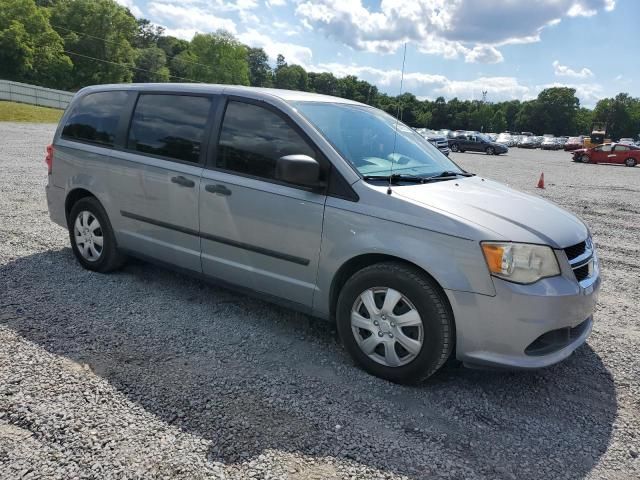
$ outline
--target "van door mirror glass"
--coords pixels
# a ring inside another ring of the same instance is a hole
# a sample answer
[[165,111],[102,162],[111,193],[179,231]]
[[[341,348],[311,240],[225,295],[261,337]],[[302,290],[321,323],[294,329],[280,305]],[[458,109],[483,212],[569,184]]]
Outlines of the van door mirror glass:
[[275,175],[276,180],[297,185],[309,187],[318,187],[322,186],[320,180],[320,169],[319,162],[307,155],[296,154],[280,157],[277,161]]

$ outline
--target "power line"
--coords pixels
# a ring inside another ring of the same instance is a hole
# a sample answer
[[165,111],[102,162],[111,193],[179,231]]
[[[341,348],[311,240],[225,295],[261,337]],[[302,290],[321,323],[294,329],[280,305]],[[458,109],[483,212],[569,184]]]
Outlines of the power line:
[[[71,51],[63,50],[63,52],[67,54],[72,55],[101,62],[119,66],[130,69],[145,72],[152,74],[156,74],[156,72],[126,64],[122,63],[105,60]],[[200,81],[187,78],[173,75],[169,75],[169,77],[195,83],[206,83]]]
[[[66,31],[98,40],[100,40],[106,43],[110,43],[115,45],[119,45],[121,43],[111,40],[105,38],[96,36],[83,32],[76,31],[62,26],[51,24],[52,27],[61,29]],[[212,66],[200,63],[187,59],[181,58],[180,61],[203,67],[213,71],[213,67]],[[172,60],[180,54],[170,56],[165,54],[166,60]]]

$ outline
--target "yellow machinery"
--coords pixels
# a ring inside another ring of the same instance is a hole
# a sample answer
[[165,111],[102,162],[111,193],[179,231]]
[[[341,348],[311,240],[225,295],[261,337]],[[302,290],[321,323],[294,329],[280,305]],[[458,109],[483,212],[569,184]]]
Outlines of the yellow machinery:
[[583,142],[584,148],[591,148],[604,143],[611,143],[612,140],[606,138],[606,124],[593,124],[591,135],[584,138]]

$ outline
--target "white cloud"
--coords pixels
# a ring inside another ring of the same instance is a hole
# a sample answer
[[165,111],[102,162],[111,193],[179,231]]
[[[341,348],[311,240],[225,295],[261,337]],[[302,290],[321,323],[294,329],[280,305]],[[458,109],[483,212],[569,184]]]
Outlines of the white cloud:
[[116,0],[119,4],[129,9],[132,14],[137,17],[142,17],[143,15],[142,10],[135,4],[133,0]]
[[269,7],[275,6],[278,7],[283,6],[287,4],[287,0],[266,0],[265,4]]
[[[221,29],[235,34],[237,29],[234,21],[230,19],[218,17],[204,10],[197,6],[191,5],[187,2],[182,3],[183,6],[176,4],[160,2],[152,2],[148,4],[149,12],[158,23],[165,23],[167,26],[167,33],[174,36],[190,40],[194,34],[199,32],[206,33]],[[172,25],[180,25],[174,29]]]
[[[452,80],[443,75],[414,72],[404,74],[404,91],[411,92],[422,98],[434,98],[438,96],[443,96],[448,99],[455,97],[463,99],[479,99],[483,91],[487,90],[487,98],[491,101],[497,101],[518,99],[519,100],[532,98],[534,94],[528,86],[520,84],[515,77],[480,77],[473,80]],[[401,70],[384,70],[366,66],[348,65],[337,63],[315,65],[314,71],[325,71],[330,72],[339,77],[343,77],[347,75],[355,75],[376,85],[393,95],[398,93],[401,74]]]
[[263,48],[272,62],[275,62],[278,54],[283,54],[288,64],[299,64],[308,70],[312,60],[312,49],[291,43],[274,41],[270,36],[262,33],[254,29],[250,29],[238,35],[238,39],[242,42],[252,47],[259,48]]
[[579,70],[574,70],[569,67],[565,65],[561,65],[557,59],[551,64],[554,68],[554,74],[557,76],[564,76],[578,78],[586,78],[594,76],[593,72],[588,68],[584,67]]
[[534,2],[507,0],[416,0],[410,2],[403,0],[382,0],[378,9],[369,9],[359,0],[301,0],[296,9],[296,15],[302,19],[303,25],[321,31],[327,36],[355,49],[381,53],[393,53],[405,42],[414,42],[421,52],[439,54],[447,58],[464,57],[467,62],[497,63],[503,60],[502,54],[495,48],[503,45],[538,41],[542,30],[549,26],[556,25],[563,17],[594,14],[601,10],[611,11],[615,6],[615,0],[541,0]]
[[555,87],[567,87],[576,89],[576,95],[580,100],[581,106],[592,107],[597,103],[597,101],[605,97],[604,89],[599,83],[567,83],[555,82],[550,84],[538,85],[535,87],[536,95],[543,89]]

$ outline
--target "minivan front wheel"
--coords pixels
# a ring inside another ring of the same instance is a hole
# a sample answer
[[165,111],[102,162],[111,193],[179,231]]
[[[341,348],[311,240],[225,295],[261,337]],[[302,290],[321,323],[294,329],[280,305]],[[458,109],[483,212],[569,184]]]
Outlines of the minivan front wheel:
[[353,275],[345,284],[340,294],[336,311],[338,328],[343,344],[355,361],[371,374],[399,383],[415,383],[425,380],[441,367],[450,355],[453,348],[454,338],[453,316],[449,306],[440,290],[431,278],[416,268],[396,262],[386,262],[367,267]]
[[106,212],[98,200],[92,197],[83,197],[72,206],[68,219],[69,236],[73,252],[76,258],[83,267],[89,270],[105,273],[119,268],[124,262],[125,257],[117,249],[114,234]]

